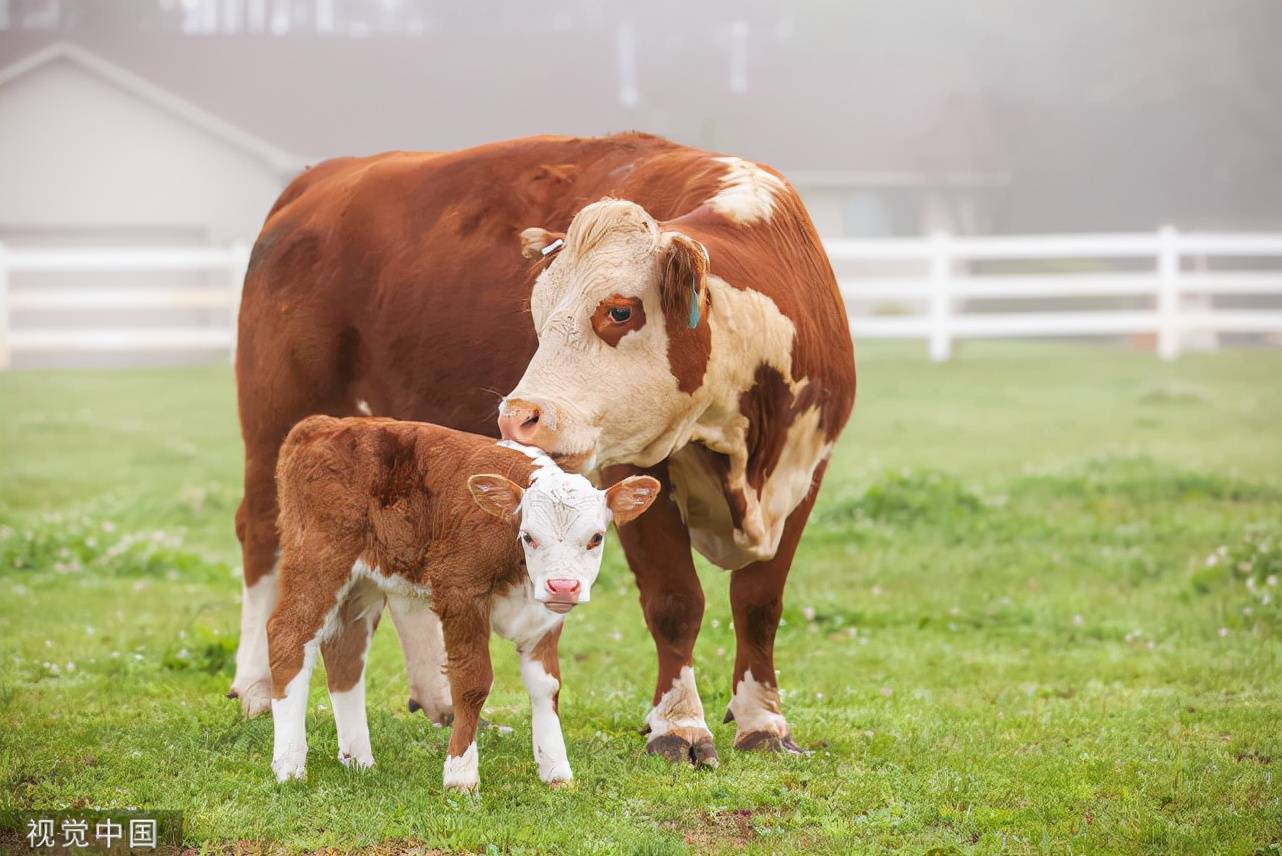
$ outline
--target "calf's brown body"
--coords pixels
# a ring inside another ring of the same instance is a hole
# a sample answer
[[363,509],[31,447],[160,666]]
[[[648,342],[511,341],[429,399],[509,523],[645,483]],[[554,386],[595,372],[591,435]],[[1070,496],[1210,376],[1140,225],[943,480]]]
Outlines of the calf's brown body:
[[[409,597],[428,598],[443,627],[454,716],[449,756],[462,756],[474,740],[478,717],[493,680],[489,654],[491,600],[525,584],[524,557],[511,525],[477,507],[468,491],[469,475],[495,472],[520,485],[528,484],[536,464],[528,457],[485,438],[431,425],[380,419],[340,419],[314,415],[297,424],[283,444],[276,475],[280,506],[280,598],[267,627],[273,699],[284,700],[287,687],[303,669],[307,646],[320,644],[331,692],[348,691],[360,678],[368,642],[388,588]],[[559,682],[556,649],[560,622],[555,629],[527,645]]]

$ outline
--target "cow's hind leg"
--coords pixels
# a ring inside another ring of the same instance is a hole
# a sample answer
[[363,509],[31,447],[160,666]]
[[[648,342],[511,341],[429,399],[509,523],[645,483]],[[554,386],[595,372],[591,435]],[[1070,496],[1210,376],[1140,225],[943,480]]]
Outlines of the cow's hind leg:
[[374,764],[368,727],[364,676],[369,643],[380,617],[385,599],[377,585],[371,581],[362,579],[355,581],[340,607],[331,633],[320,646],[325,665],[328,689],[338,737],[338,758],[346,767],[369,768]]
[[[659,478],[664,488],[661,498],[635,520],[617,529],[619,538],[636,579],[645,620],[655,642],[658,656],[658,676],[651,709],[646,718],[647,750],[674,762],[715,767],[719,761],[710,730],[707,726],[694,675],[693,650],[701,624],[705,602],[692,557],[689,535],[672,495],[665,465],[644,472]],[[603,482],[611,483],[639,471],[620,466],[603,472]]]
[[240,636],[236,656],[236,671],[228,697],[239,699],[243,714],[249,718],[265,712],[271,707],[272,682],[268,659],[267,623],[277,603],[277,578],[275,567],[278,545],[274,472],[276,452],[274,447],[270,453],[260,449],[257,454],[266,455],[269,461],[253,455],[247,457],[245,473],[245,494],[236,516],[236,531],[242,546],[243,572]]
[[424,599],[401,596],[389,596],[388,606],[403,650],[410,687],[409,708],[411,713],[422,710],[429,720],[438,726],[450,725],[454,717],[449,682],[445,674],[446,657],[441,622]]
[[824,468],[822,463],[814,476],[810,492],[788,517],[778,550],[771,560],[753,563],[731,573],[730,594],[737,646],[730,704],[724,720],[736,722],[735,748],[743,750],[763,750],[799,753],[803,751],[793,740],[790,729],[782,713],[773,659],[774,641],[782,610],[783,590],[798,543],[815,499]]

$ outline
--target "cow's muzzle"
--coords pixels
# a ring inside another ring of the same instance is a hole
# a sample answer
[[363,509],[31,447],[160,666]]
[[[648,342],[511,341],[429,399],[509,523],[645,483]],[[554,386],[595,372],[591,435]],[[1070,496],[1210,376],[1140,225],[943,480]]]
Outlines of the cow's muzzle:
[[510,398],[501,403],[498,420],[498,428],[503,439],[538,448],[547,453],[560,467],[568,472],[582,472],[590,466],[594,458],[593,449],[565,449],[566,438],[558,409],[549,403],[528,399]]

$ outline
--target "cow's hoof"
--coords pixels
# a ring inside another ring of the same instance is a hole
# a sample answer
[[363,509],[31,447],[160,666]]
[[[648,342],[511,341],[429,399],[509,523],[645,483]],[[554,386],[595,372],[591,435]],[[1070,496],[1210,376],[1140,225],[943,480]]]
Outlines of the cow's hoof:
[[[513,728],[505,725],[489,721],[483,718],[478,718],[478,730],[491,730],[500,735],[507,735],[513,733]],[[452,721],[453,717],[451,713],[450,717]]]
[[354,755],[342,752],[337,757],[341,764],[349,769],[356,770],[366,770],[371,769],[374,765],[374,759],[370,753],[363,753]]
[[670,732],[651,738],[647,744],[647,752],[664,758],[673,763],[703,767],[716,768],[719,764],[719,759],[710,733],[692,730],[687,730]]
[[227,694],[228,699],[239,699],[242,713],[245,718],[253,718],[270,711],[271,707],[271,686],[269,680],[261,680],[250,684],[243,689],[234,686]]
[[810,754],[794,742],[790,733],[786,732],[781,735],[771,731],[762,730],[742,733],[736,736],[734,748],[741,751],[752,751],[773,752],[798,755]]
[[441,708],[429,709],[411,697],[407,705],[408,711],[412,714],[422,711],[432,724],[436,727],[445,727],[451,725],[454,719],[452,708]]

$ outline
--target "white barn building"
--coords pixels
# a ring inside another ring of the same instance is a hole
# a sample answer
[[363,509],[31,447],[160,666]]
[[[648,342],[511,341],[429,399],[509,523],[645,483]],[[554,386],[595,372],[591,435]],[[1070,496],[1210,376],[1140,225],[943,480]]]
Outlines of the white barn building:
[[[248,247],[275,197],[304,162],[77,45],[57,42],[0,69],[0,241],[14,263],[22,250],[164,248]],[[112,365],[209,361],[212,351],[224,351],[229,307],[220,304],[231,290],[236,275],[226,269],[88,272],[18,269],[9,272],[7,307],[0,307],[0,365]],[[196,296],[186,303],[151,306],[145,290],[181,286]],[[116,332],[98,337],[71,334],[106,326]],[[193,337],[207,336],[209,348],[192,348]],[[132,296],[120,301],[107,300],[108,293]],[[209,299],[201,299],[200,289],[210,289]]]

